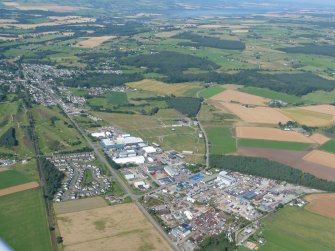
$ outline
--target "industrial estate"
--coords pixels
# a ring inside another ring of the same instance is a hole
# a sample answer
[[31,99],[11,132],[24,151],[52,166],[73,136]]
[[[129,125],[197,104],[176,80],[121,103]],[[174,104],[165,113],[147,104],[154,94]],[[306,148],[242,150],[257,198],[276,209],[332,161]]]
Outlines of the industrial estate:
[[67,1],[29,1],[0,1],[0,249],[21,251],[158,250],[209,251],[283,250],[330,251],[335,249],[335,35],[335,5],[326,3],[277,4],[264,0],[252,6],[242,0],[227,4],[220,1],[140,1]]

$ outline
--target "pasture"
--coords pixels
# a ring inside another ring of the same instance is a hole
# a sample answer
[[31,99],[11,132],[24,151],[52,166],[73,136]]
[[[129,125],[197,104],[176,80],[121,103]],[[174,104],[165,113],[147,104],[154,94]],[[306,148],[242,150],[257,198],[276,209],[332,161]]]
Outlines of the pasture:
[[165,95],[186,96],[192,96],[192,97],[196,96],[196,93],[203,88],[199,83],[188,83],[168,84],[160,81],[148,79],[147,79],[136,82],[128,83],[128,86],[133,88],[152,92],[157,93],[161,95]]
[[57,217],[59,229],[64,241],[64,251],[74,251],[78,250],[82,251],[95,250],[138,250],[172,250],[169,246],[139,210],[134,203],[129,203],[118,205],[105,207],[58,215]]
[[275,213],[270,215],[263,220],[262,221],[263,227],[262,231],[266,241],[265,245],[260,247],[258,251],[268,251],[279,250],[294,251],[298,250],[311,251],[319,250],[328,251],[332,251],[335,244],[335,240],[333,237],[335,233],[335,220],[318,215],[302,208],[288,206],[283,209]]
[[206,99],[210,98],[224,91],[225,90],[222,86],[216,85],[212,86],[211,86],[202,90],[198,92],[198,96]]
[[[281,112],[281,110],[273,108],[267,107],[248,107],[242,106],[238,104],[228,103],[221,103],[225,109],[229,111],[239,117],[242,121],[250,123],[267,124],[276,124],[276,126],[279,122],[283,123],[287,123],[290,119]],[[219,105],[217,107],[220,109]]]
[[232,131],[232,129],[228,128],[221,128],[209,127],[205,129],[208,136],[209,143],[210,147],[210,153],[213,154],[223,154],[232,153],[236,152],[237,149],[236,144],[236,140],[233,136]]
[[105,200],[101,197],[91,197],[93,198],[88,198],[77,200],[72,200],[63,202],[55,203],[54,206],[55,213],[58,215],[62,214],[69,213],[77,212],[87,210],[104,207],[108,205]]
[[23,184],[28,182],[32,180],[30,180],[25,176],[19,172],[14,170],[6,170],[8,171],[4,171],[0,172],[0,189],[2,189],[6,188]]
[[326,193],[324,194],[317,194],[307,195],[304,199],[308,201],[310,203],[304,208],[310,211],[321,215],[327,217],[335,219],[335,194],[333,193],[330,194]]
[[73,126],[69,119],[64,116],[61,112],[58,107],[51,108],[40,106],[34,106],[32,110],[34,118],[36,122],[35,124],[36,132],[42,153],[49,153],[57,151],[70,151],[80,149],[87,146],[85,141],[82,137]]
[[249,87],[245,87],[237,90],[243,92],[250,94],[262,97],[269,99],[276,100],[281,100],[288,103],[292,104],[296,103],[300,103],[302,101],[300,97],[296,96],[290,95],[283,93],[271,90],[266,88]]
[[128,103],[128,98],[126,93],[122,92],[111,92],[102,97],[95,97],[88,100],[88,104],[92,106],[102,106],[106,108],[110,108],[110,106],[115,105],[123,105]]
[[319,149],[323,151],[329,152],[331,153],[335,153],[335,140],[330,140],[328,141],[322,145],[321,146]]
[[31,189],[26,191],[16,193],[0,197],[0,236],[11,246],[16,250],[52,251],[52,249],[45,207],[42,192],[40,189]]
[[310,126],[327,126],[335,122],[335,117],[331,115],[313,111],[311,111],[299,108],[290,108],[288,109],[283,109],[281,110],[283,114],[290,118],[290,120],[292,120],[296,121],[300,124]]
[[238,145],[241,146],[248,147],[267,148],[276,149],[293,150],[300,151],[308,149],[311,145],[307,143],[295,142],[276,141],[272,140],[268,140],[250,139],[239,139],[238,141]]
[[316,91],[303,96],[302,95],[302,99],[307,103],[322,104],[330,104],[334,102],[335,98],[335,90],[330,91],[326,91],[320,90],[321,91]]
[[279,129],[275,128],[261,127],[237,127],[236,130],[236,135],[238,138],[255,139],[269,140],[278,141],[296,142],[307,143],[314,143],[314,141],[302,134],[294,131],[286,131]]

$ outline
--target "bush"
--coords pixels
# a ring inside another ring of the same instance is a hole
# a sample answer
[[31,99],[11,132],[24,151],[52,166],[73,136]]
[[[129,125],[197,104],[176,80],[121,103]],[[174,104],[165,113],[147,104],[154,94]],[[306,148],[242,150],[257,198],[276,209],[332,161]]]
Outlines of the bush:
[[10,147],[19,145],[15,135],[15,128],[9,128],[0,138],[0,146]]

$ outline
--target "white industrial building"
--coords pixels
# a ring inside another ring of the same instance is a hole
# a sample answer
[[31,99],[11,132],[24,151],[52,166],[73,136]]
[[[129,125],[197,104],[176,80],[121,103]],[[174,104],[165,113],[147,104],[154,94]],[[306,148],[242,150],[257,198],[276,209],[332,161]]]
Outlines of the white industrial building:
[[178,175],[178,172],[173,168],[169,166],[165,166],[164,169],[165,172],[170,176],[174,176]]
[[113,161],[118,164],[141,164],[145,163],[145,159],[144,156],[133,156],[131,157],[117,158],[113,158]]
[[229,186],[236,182],[236,179],[235,178],[228,175],[226,171],[221,171],[215,181],[219,187],[222,187]]
[[155,148],[151,146],[147,146],[142,148],[145,152],[145,153],[149,154],[152,153],[156,153],[157,152],[156,148]]

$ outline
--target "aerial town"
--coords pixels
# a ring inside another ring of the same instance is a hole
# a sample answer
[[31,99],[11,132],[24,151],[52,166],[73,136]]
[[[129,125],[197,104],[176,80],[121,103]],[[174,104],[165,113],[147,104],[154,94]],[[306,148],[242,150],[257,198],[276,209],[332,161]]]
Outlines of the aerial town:
[[118,1],[0,0],[0,251],[155,251],[273,251],[335,251],[335,241],[335,5],[332,1],[284,0],[278,2],[263,0],[253,2],[221,0],[158,0]]

